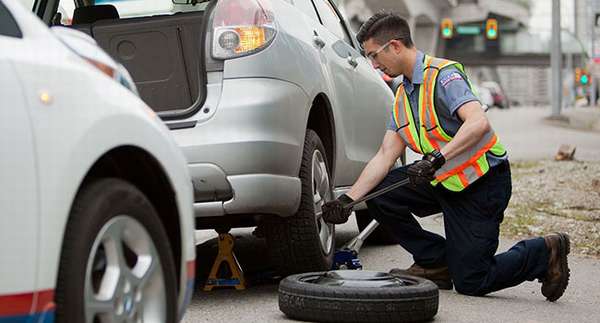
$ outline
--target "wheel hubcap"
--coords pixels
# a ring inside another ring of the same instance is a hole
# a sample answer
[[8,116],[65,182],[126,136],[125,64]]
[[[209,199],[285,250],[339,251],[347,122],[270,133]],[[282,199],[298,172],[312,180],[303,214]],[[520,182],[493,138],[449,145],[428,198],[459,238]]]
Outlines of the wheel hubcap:
[[312,157],[312,189],[314,208],[321,247],[324,254],[329,254],[333,246],[332,242],[333,236],[333,225],[325,222],[321,214],[323,204],[331,199],[331,191],[329,183],[329,178],[324,158],[320,151],[315,150]]
[[147,230],[135,219],[129,216],[123,215],[112,219],[103,226],[93,244],[87,261],[84,294],[86,323],[123,322],[127,323],[150,322],[164,322],[166,318],[166,302],[164,277],[158,253],[154,244]]

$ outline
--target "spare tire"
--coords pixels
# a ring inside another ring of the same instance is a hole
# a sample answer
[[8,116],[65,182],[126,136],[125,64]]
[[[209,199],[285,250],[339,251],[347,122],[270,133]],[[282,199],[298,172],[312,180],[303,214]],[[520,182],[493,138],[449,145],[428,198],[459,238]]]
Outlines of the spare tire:
[[429,320],[437,314],[439,301],[439,290],[433,282],[419,277],[371,271],[338,270],[334,271],[306,273],[289,276],[281,281],[279,287],[279,308],[287,316],[293,319],[308,321],[325,322],[411,322]]

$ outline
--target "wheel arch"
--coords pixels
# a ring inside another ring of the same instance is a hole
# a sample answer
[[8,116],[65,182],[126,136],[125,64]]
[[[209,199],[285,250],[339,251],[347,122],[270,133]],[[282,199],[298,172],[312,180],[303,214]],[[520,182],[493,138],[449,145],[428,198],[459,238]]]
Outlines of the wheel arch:
[[335,175],[336,153],[336,137],[334,117],[331,103],[326,94],[322,93],[318,93],[315,97],[312,103],[309,114],[307,124],[307,129],[311,129],[316,132],[321,140],[326,151],[327,156],[326,157],[329,164],[332,181]]
[[[77,190],[79,192],[89,183],[97,179],[112,177],[124,180],[132,184],[144,194],[155,208],[168,237],[176,268],[177,282],[181,279],[182,254],[181,237],[181,227],[175,193],[171,183],[164,169],[157,160],[148,152],[141,148],[133,146],[121,146],[112,149],[100,157],[90,168]],[[177,283],[177,293],[181,287]]]

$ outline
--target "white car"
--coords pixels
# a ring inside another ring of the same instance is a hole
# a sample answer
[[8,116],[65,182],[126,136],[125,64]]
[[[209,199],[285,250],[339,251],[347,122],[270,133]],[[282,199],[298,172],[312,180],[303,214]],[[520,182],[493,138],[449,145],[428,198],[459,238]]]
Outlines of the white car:
[[0,126],[0,322],[175,322],[181,319],[192,294],[195,269],[195,254],[193,232],[192,188],[185,160],[164,125],[141,99],[114,78],[116,72],[108,65],[98,65],[70,48],[35,16],[16,1],[0,0]]

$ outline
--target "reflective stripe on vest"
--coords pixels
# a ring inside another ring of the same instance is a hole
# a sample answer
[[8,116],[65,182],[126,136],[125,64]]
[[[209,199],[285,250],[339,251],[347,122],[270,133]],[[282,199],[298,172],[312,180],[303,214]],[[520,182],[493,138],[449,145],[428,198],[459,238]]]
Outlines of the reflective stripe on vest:
[[[397,91],[394,109],[394,118],[399,134],[412,150],[422,154],[442,149],[452,138],[443,129],[439,123],[435,108],[435,88],[440,70],[448,66],[454,65],[464,74],[463,65],[452,61],[426,56],[425,58],[423,83],[419,91],[419,107],[418,111],[420,123],[417,130],[408,98],[402,85]],[[496,155],[505,155],[505,149],[499,142],[494,132],[490,129],[478,143],[447,162],[435,173],[436,179],[432,182],[433,186],[440,182],[443,186],[452,191],[461,191],[482,176],[490,169],[485,153],[490,151]]]
[[[418,138],[414,122],[409,122],[409,120],[414,120],[412,113],[412,109],[410,109],[410,104],[408,97],[405,92],[403,84],[401,84],[397,90],[393,112],[394,120],[398,129],[397,132],[402,132],[402,137],[412,150],[418,153],[423,154],[416,138]],[[403,108],[405,107],[409,107],[408,109]]]

